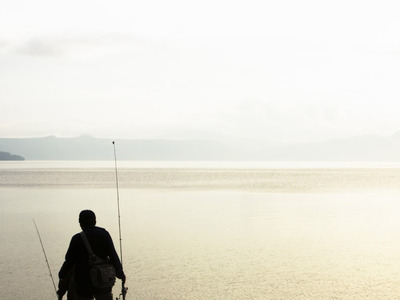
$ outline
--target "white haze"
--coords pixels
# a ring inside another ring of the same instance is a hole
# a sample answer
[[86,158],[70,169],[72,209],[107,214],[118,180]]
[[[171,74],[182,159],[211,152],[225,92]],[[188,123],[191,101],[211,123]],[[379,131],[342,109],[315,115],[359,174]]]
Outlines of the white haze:
[[276,142],[307,142],[365,134],[389,135],[399,130],[400,83],[400,22],[398,15],[400,4],[396,1],[365,1],[357,0],[329,2],[323,1],[232,1],[220,0],[195,2],[191,1],[72,1],[64,2],[43,0],[29,1],[16,0],[4,3],[0,12],[0,137],[73,136],[85,133],[98,137],[133,138],[239,138],[261,139]]

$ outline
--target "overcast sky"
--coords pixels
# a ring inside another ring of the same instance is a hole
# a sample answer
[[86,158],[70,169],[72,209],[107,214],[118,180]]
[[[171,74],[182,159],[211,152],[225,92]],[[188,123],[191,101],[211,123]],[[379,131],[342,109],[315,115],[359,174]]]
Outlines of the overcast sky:
[[400,2],[355,0],[338,1],[304,0],[256,1],[201,0],[92,1],[15,0],[3,2],[0,13],[0,137],[37,137],[51,135],[66,137],[88,134],[97,137],[118,138],[248,138],[279,142],[308,142],[364,134],[391,135],[400,129]]

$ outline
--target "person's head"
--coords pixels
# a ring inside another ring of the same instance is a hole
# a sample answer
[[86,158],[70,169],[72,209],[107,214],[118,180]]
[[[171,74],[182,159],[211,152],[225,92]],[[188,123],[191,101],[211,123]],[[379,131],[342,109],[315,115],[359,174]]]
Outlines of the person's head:
[[79,217],[79,222],[82,229],[95,226],[96,222],[96,217],[94,212],[90,210],[84,210],[80,212]]

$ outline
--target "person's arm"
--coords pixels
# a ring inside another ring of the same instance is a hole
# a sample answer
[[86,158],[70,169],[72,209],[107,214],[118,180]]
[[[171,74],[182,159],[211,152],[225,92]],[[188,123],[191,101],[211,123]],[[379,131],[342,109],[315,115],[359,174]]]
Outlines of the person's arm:
[[116,271],[116,276],[124,282],[125,282],[125,275],[122,268],[122,265],[119,258],[114,246],[112,239],[109,233],[106,230],[106,236],[108,248],[108,254],[110,259],[111,265],[112,263]]
[[59,279],[58,289],[57,294],[60,300],[64,296],[69,289],[70,287],[70,285],[73,275],[74,268],[72,268],[65,276]]
[[65,256],[65,260],[58,274],[60,279],[66,277],[70,272],[72,270],[75,263],[76,257],[76,236],[73,236],[71,240],[70,244]]

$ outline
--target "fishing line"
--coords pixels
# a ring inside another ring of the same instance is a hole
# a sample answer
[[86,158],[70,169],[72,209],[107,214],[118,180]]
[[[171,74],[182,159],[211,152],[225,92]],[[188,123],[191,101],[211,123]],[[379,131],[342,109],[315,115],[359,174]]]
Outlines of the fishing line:
[[57,291],[56,286],[54,280],[47,257],[42,241],[38,228],[34,219],[33,218],[33,222],[35,226],[38,236],[40,243],[42,247],[43,252],[45,259],[49,272],[50,278],[51,276],[52,283],[54,287],[54,289],[57,295]]

